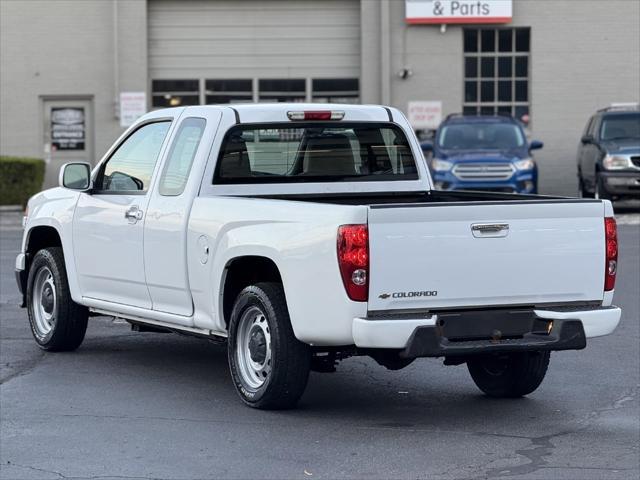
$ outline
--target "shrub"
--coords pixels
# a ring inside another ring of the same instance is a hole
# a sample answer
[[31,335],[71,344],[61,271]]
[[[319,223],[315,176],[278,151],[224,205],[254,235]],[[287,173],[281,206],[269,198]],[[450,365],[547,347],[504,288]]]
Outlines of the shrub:
[[0,156],[0,205],[20,205],[25,206],[29,197],[41,190],[43,182],[45,170],[45,163],[42,159]]

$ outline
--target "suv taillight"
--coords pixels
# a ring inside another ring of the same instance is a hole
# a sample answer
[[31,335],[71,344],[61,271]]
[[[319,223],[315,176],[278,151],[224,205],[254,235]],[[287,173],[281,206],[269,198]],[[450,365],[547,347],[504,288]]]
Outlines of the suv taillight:
[[364,302],[368,300],[369,268],[368,228],[366,224],[357,224],[355,225],[343,225],[338,228],[337,248],[338,262],[343,282],[348,296],[351,300]]
[[604,291],[610,291],[614,289],[617,270],[618,244],[617,239],[617,229],[616,220],[612,217],[607,217],[604,219],[605,233],[605,255],[606,259],[605,264],[605,278]]

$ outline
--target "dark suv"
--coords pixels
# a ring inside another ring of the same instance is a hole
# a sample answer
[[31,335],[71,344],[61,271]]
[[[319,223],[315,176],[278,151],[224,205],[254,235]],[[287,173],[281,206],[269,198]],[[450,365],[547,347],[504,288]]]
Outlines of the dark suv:
[[580,192],[583,197],[610,199],[629,197],[640,197],[640,108],[635,104],[614,106],[597,111],[589,120],[578,147],[577,166]]

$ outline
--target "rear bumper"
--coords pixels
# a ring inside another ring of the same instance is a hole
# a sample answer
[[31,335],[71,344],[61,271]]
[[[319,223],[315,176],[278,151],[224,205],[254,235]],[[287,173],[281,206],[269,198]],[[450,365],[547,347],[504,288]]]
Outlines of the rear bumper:
[[610,334],[620,322],[621,310],[617,307],[600,307],[586,310],[493,310],[449,312],[410,318],[406,315],[354,319],[352,328],[355,346],[362,348],[401,349],[401,355],[408,358],[421,357],[461,356],[495,352],[547,350],[575,350],[585,348],[587,338]]

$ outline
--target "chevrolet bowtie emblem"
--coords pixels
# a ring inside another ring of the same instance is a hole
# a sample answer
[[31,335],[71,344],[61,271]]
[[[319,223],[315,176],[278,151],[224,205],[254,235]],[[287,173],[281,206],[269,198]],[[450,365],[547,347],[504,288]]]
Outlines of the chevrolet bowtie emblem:
[[386,299],[390,297],[391,295],[387,293],[382,293],[384,294],[380,294],[379,297],[381,299]]

